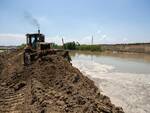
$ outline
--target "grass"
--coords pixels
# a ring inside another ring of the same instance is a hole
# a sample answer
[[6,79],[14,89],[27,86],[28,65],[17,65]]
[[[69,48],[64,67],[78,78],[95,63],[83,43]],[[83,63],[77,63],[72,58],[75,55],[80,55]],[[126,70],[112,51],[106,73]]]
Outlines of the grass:
[[99,45],[80,45],[76,47],[76,50],[91,51],[102,51],[101,46]]

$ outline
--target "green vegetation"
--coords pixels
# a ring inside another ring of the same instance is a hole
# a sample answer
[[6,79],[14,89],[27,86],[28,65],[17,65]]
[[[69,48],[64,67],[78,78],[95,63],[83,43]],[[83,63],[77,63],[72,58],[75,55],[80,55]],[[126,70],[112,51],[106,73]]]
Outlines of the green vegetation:
[[54,43],[50,45],[52,46],[51,47],[54,49],[62,49],[62,46],[58,45]]
[[77,46],[76,50],[80,50],[89,51],[102,51],[101,48],[101,46],[99,45],[79,45],[81,46]]
[[73,41],[74,42],[69,42],[64,44],[64,48],[67,49],[72,50],[76,50],[76,46],[77,46],[75,42]]
[[73,42],[69,42],[64,44],[64,48],[70,50],[78,50],[91,51],[102,51],[101,46],[99,45],[87,45],[83,44],[85,45],[81,45],[77,42],[78,43]]
[[[101,46],[99,45],[84,45],[86,44],[80,45],[77,41],[76,44],[73,40],[73,42],[68,42],[64,44],[64,47],[60,45],[54,44],[56,43],[51,43],[51,48],[56,49],[64,49],[62,48],[69,50],[74,50],[89,51],[102,51]],[[25,44],[21,44],[23,45],[18,46],[18,48],[23,49],[25,46]]]
[[27,44],[22,44],[16,47],[19,49],[24,49],[24,48],[26,45]]

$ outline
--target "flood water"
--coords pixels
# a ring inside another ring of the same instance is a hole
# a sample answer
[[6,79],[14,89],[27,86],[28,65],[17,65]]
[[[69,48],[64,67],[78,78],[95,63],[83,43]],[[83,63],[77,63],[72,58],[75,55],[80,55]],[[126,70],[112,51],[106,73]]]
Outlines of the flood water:
[[99,87],[103,94],[105,94],[110,97],[111,100],[115,105],[123,107],[123,108],[126,113],[150,113],[150,55],[143,54],[119,53],[113,52],[115,53],[109,52],[102,53],[98,52],[87,52],[73,51],[75,52],[71,52],[72,60],[72,64],[79,69],[86,76],[87,76],[93,80],[94,80],[95,84]]

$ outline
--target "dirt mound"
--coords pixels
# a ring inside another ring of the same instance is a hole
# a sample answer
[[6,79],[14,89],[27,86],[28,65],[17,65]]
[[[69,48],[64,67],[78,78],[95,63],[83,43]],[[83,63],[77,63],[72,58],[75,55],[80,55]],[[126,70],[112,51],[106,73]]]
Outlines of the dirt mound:
[[0,75],[4,67],[3,58],[4,60],[3,56],[4,57],[1,53],[0,56]]
[[[75,68],[68,62],[61,57],[54,55],[49,56],[45,56],[38,60],[28,67],[24,67],[21,63],[15,62],[8,60],[9,68],[4,70],[8,70],[1,73],[1,80],[0,91],[1,89],[0,96],[0,113],[38,113],[124,113],[122,108],[113,106],[110,101],[108,97],[101,94],[98,89],[94,84],[94,82],[89,79],[85,76],[83,76],[81,72],[76,68]],[[16,62],[19,57],[19,53],[13,57]],[[12,57],[9,58],[12,59]],[[7,76],[8,77],[2,77]]]

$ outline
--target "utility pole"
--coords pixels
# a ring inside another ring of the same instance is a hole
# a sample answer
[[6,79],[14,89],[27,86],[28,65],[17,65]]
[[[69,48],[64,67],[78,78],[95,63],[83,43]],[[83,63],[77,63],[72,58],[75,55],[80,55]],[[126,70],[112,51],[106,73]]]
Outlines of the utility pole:
[[63,49],[65,49],[64,44],[64,40],[62,36],[62,41]]
[[91,45],[93,45],[93,36],[92,34]]

